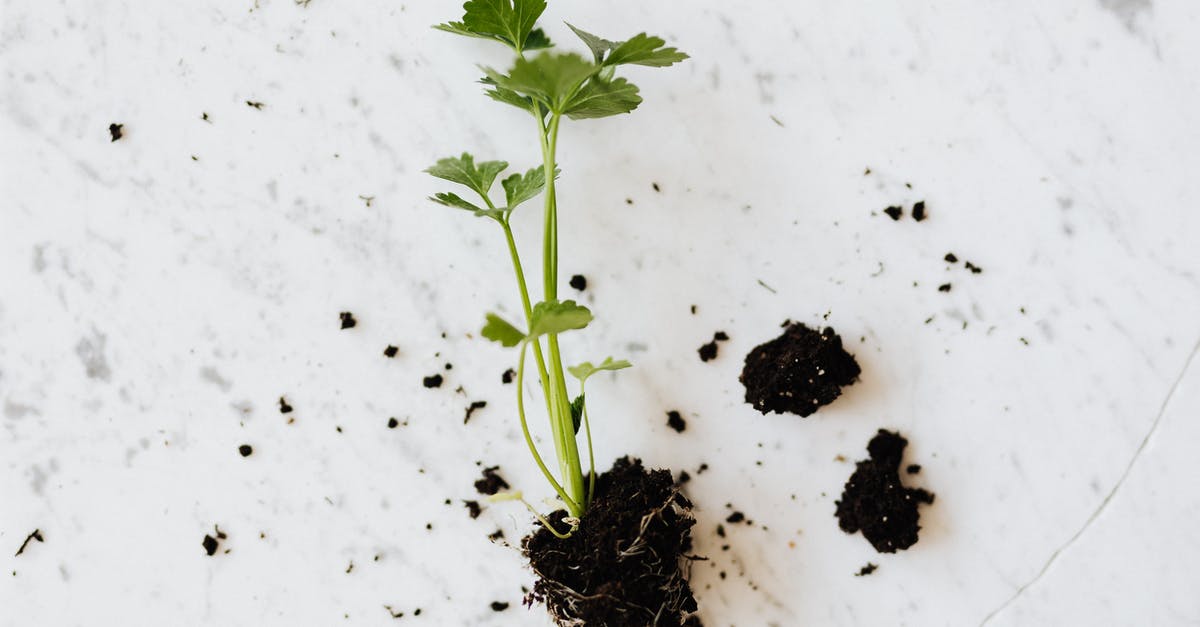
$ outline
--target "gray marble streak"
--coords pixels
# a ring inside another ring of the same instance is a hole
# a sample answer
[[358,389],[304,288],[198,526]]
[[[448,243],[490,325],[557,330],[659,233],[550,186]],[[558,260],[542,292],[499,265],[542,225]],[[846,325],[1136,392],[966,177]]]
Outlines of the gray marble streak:
[[[588,332],[563,340],[571,360],[629,356],[636,368],[588,383],[600,461],[628,454],[693,475],[687,491],[697,507],[695,586],[706,625],[1197,625],[1200,496],[1193,461],[1200,409],[1200,177],[1198,7],[1183,0],[1106,0],[1069,4],[759,2],[744,7],[705,1],[551,7],[544,22],[553,38],[574,47],[562,19],[611,37],[649,29],[693,55],[677,69],[631,71],[647,102],[631,117],[564,126],[561,142],[562,273],[588,276],[582,299],[600,316]],[[505,62],[497,48],[431,31],[429,24],[457,17],[451,4],[264,0],[179,3],[0,0],[0,529],[0,625],[548,624],[518,603],[531,578],[514,546],[529,527],[526,512],[497,503],[473,521],[463,506],[482,465],[500,464],[507,480],[537,500],[547,495],[515,423],[515,388],[499,381],[515,356],[477,338],[483,311],[519,312],[503,244],[494,228],[423,200],[443,187],[420,172],[436,158],[465,150],[528,168],[539,158],[529,121],[481,97],[474,64]],[[759,415],[741,401],[740,358],[787,319],[837,327],[864,368],[861,381],[811,419]],[[888,556],[837,529],[833,503],[873,431],[895,427],[913,440],[905,460],[924,466],[910,481],[938,493],[915,548]],[[530,274],[537,275],[538,210],[519,213],[514,227]],[[881,209],[925,200],[930,219],[891,221]],[[700,363],[694,351],[718,329],[730,334],[715,362]],[[732,506],[755,520],[715,534]],[[678,435],[664,424],[667,409],[683,411],[689,429]],[[210,558],[200,541],[218,528],[227,535]],[[942,260],[947,251],[984,269],[979,275]],[[489,403],[464,426],[463,411],[475,399]],[[34,528],[46,539],[12,555]],[[341,311],[354,312],[357,326],[339,330]],[[440,390],[421,386],[435,372],[447,378]],[[869,577],[852,576],[869,560],[881,567]],[[110,142],[108,124],[123,124],[123,139]]]

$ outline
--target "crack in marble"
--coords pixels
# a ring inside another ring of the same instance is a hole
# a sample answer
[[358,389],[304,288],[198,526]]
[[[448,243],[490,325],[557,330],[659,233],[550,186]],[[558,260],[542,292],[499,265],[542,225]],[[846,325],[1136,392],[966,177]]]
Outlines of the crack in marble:
[[1049,570],[1058,557],[1079,539],[1106,508],[1123,485],[1154,434],[1157,430],[1166,411],[1200,350],[1200,340],[1197,340],[1178,375],[1169,389],[1149,429],[1118,479],[1099,505],[1076,532],[1064,543],[1054,550],[1035,576],[1017,588],[1015,592],[1000,605],[987,614],[979,624],[979,627],[983,627],[1011,605],[1027,590],[1039,581]]

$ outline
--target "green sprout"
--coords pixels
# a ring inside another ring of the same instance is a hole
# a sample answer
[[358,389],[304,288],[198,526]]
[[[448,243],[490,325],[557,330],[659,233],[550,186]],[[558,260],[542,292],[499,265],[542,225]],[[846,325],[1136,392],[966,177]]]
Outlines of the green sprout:
[[[582,518],[593,496],[596,472],[584,385],[591,374],[630,367],[629,361],[606,359],[597,366],[587,362],[567,369],[579,382],[579,394],[572,400],[567,390],[558,335],[588,326],[593,313],[571,300],[558,300],[558,209],[556,192],[558,133],[563,119],[577,120],[608,117],[633,111],[642,101],[636,86],[614,75],[619,67],[630,65],[665,67],[689,58],[662,39],[642,33],[623,41],[608,41],[567,24],[591,51],[591,60],[579,54],[549,52],[553,42],[536,23],[546,8],[546,0],[471,0],[465,3],[463,20],[434,26],[439,30],[503,43],[515,53],[514,63],[506,73],[484,66],[482,81],[490,98],[526,112],[536,127],[543,163],[525,172],[503,177],[504,204],[498,207],[490,195],[496,179],[509,168],[507,161],[477,161],[468,153],[440,160],[426,171],[433,176],[462,185],[479,197],[480,205],[451,192],[435,193],[431,201],[495,221],[503,232],[514,271],[524,314],[524,330],[495,314],[487,313],[483,337],[518,349],[517,408],[523,435],[535,462],[573,519]],[[544,198],[542,268],[542,301],[533,303],[511,227],[514,209],[541,194]],[[531,436],[526,417],[523,389],[527,355],[531,352],[543,393],[559,471],[557,478],[546,465]],[[589,474],[585,485],[577,437],[582,424],[587,443]]]

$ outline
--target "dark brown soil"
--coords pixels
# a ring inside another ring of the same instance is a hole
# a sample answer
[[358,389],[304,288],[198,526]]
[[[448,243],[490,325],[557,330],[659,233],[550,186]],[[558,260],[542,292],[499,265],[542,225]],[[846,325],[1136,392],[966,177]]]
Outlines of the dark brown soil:
[[253,447],[247,444],[239,445],[239,452],[241,456],[246,457],[250,456],[253,452]]
[[886,214],[894,220],[898,220],[902,217],[903,213],[903,209],[899,206],[890,206],[883,210],[885,214]]
[[853,383],[862,372],[854,357],[844,350],[840,336],[830,327],[818,331],[800,323],[789,323],[780,337],[755,347],[747,356],[740,379],[746,389],[745,400],[764,414],[790,412],[806,418],[841,395],[841,388]]
[[109,141],[114,142],[120,140],[123,136],[123,124],[113,123],[109,125],[109,129],[111,140]]
[[398,351],[398,347],[393,345],[388,345],[383,352],[384,355],[389,358],[393,358],[397,355]]
[[[574,534],[562,541],[540,526],[523,540],[523,548],[538,579],[527,597],[525,603],[542,602],[559,624],[616,627],[680,627],[698,607],[688,582],[691,529],[695,523],[690,504],[678,491],[668,470],[647,471],[637,459],[622,458],[608,471],[597,477],[595,498]],[[548,518],[557,529],[566,530],[565,511],[557,511]]]
[[577,290],[581,291],[585,290],[587,286],[587,281],[585,276],[578,274],[573,275],[569,281],[569,285],[573,288]]
[[861,577],[869,575],[876,571],[878,569],[878,565],[873,563],[867,563],[855,575],[857,577]]
[[467,424],[474,413],[478,410],[487,407],[487,401],[474,401],[466,408],[464,417],[463,424]]
[[672,410],[672,411],[667,412],[668,419],[667,423],[669,427],[679,433],[686,431],[686,422],[681,416],[680,412]]
[[861,532],[879,553],[891,553],[909,548],[918,541],[919,521],[918,504],[933,504],[934,495],[923,489],[906,488],[900,481],[899,468],[907,440],[896,433],[880,429],[867,446],[870,459],[857,462],[855,471],[845,485],[841,498],[837,503],[836,515],[841,529],[847,533]]
[[427,388],[437,388],[441,386],[444,381],[443,375],[439,374],[423,377],[423,386]]
[[510,486],[498,473],[499,466],[485,467],[482,472],[483,478],[474,483],[475,488],[480,494],[489,495],[494,495],[503,490],[508,490]]
[[281,396],[279,399],[280,413],[283,414],[291,413],[293,411],[293,407],[286,401],[285,397]]
[[915,203],[912,210],[912,216],[916,222],[924,221],[927,217],[926,208],[926,204],[924,201],[920,201]]
[[356,326],[357,322],[352,313],[350,312],[341,312],[339,315],[341,322],[341,329],[345,330]]

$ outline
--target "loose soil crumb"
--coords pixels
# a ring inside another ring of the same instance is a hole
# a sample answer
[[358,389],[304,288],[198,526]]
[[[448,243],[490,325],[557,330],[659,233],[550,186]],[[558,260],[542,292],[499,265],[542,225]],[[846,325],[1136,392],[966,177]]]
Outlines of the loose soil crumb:
[[112,123],[108,128],[111,138],[110,143],[120,140],[123,136],[123,124],[116,123]]
[[950,292],[952,288],[952,283],[946,283],[938,286],[938,291],[946,293]]
[[841,388],[855,382],[861,370],[854,357],[843,349],[841,337],[830,326],[819,332],[801,323],[790,323],[779,337],[756,347],[747,355],[740,380],[746,387],[745,400],[763,414],[791,412],[803,417],[811,415],[822,406],[832,403],[841,393]]
[[356,326],[357,322],[351,312],[342,312],[339,314],[341,322],[341,329],[345,330]]
[[496,531],[488,535],[489,540],[496,542],[500,541],[504,539],[504,535],[502,530],[498,529]]
[[466,507],[471,518],[475,519],[479,517],[482,511],[482,509],[478,501],[472,500],[464,500],[463,502],[465,507]]
[[906,473],[911,475],[918,474],[921,470],[921,465],[917,464],[911,464],[906,467]]
[[395,429],[399,424],[398,420],[394,417],[390,417],[387,423],[387,427],[390,429]]
[[253,448],[248,444],[240,445],[238,449],[241,456],[246,457],[250,456],[253,452]]
[[668,419],[667,424],[669,427],[679,433],[686,431],[686,422],[681,416],[680,412],[672,410],[667,412]]
[[912,216],[916,222],[921,222],[927,218],[926,209],[926,204],[924,201],[920,201],[915,203],[912,210]]
[[423,377],[423,384],[425,388],[437,388],[441,386],[444,380],[443,376],[440,374],[434,374],[434,375]]
[[578,274],[572,276],[568,284],[573,288],[579,291],[585,290],[587,286],[587,281],[585,276]]
[[202,545],[209,557],[215,554],[219,546],[217,539],[207,534],[206,534],[202,542]]
[[958,260],[957,256],[952,253],[947,253],[944,258],[945,261],[949,263],[956,263]]
[[918,504],[933,504],[934,495],[923,489],[906,488],[901,483],[898,471],[907,440],[896,433],[880,429],[867,446],[870,459],[857,462],[855,471],[845,485],[841,498],[837,503],[836,515],[841,529],[850,534],[860,531],[879,553],[891,553],[909,548],[918,541],[919,521]]
[[510,604],[506,602],[495,601],[490,604],[492,611],[496,612],[500,612],[504,611],[508,608]]
[[731,524],[735,524],[743,522],[746,520],[745,514],[739,511],[734,511],[726,518],[726,522]]
[[388,345],[383,352],[384,355],[389,358],[393,358],[397,355],[398,351],[398,347],[392,345]]
[[882,211],[886,214],[895,221],[897,221],[902,217],[903,213],[903,209],[899,206],[889,206]]
[[510,384],[514,379],[516,373],[511,367],[502,373],[501,380],[503,384]]
[[246,102],[247,106],[260,110],[264,107],[264,103],[256,101],[247,100]]
[[486,401],[474,401],[466,408],[464,417],[463,424],[467,424],[475,411],[486,407],[487,403]]
[[867,563],[855,575],[857,577],[861,577],[869,575],[874,572],[878,569],[878,565],[873,563]]
[[482,469],[483,478],[476,481],[474,485],[477,491],[481,494],[490,496],[496,494],[502,490],[508,490],[510,486],[497,472],[500,466],[493,466]]
[[678,485],[683,485],[690,482],[691,478],[690,474],[686,471],[680,471],[679,476],[677,482]]
[[698,350],[699,356],[702,362],[707,362],[717,357],[718,351],[717,341],[726,341],[730,338],[724,331],[717,331],[714,335],[713,340],[701,346]]
[[[688,554],[692,546],[690,531],[695,522],[690,512],[691,505],[676,489],[669,470],[646,471],[639,460],[622,458],[608,471],[597,477],[595,499],[573,536],[562,541],[540,526],[522,542],[524,551],[538,579],[526,598],[527,603],[542,602],[561,625],[581,624],[614,627],[681,627],[687,616],[698,608],[687,579]],[[561,510],[547,517],[556,528],[564,529],[566,512]]]
[[282,395],[279,399],[280,414],[284,414],[291,413],[294,409],[286,400]]
[[974,274],[982,273],[983,269],[969,261],[965,261],[964,264],[966,269],[970,271]]

